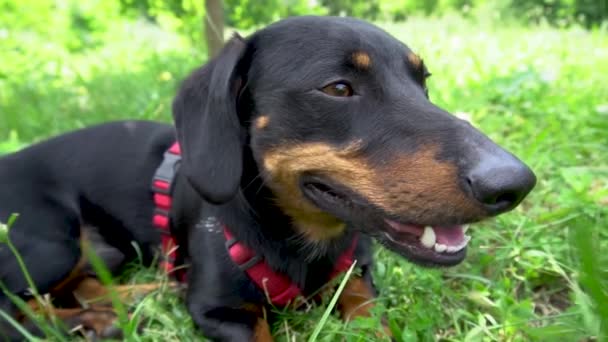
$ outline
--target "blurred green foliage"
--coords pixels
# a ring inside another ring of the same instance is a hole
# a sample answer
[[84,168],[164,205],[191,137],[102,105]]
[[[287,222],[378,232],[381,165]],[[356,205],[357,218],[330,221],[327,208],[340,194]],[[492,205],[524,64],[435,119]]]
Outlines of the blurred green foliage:
[[466,14],[472,11],[483,10],[499,13],[511,19],[516,19],[525,23],[532,22],[537,23],[543,21],[560,26],[566,26],[576,23],[589,27],[599,25],[608,18],[608,1],[603,0],[455,0],[342,0],[319,0],[320,5],[331,15],[349,15],[372,20],[379,20],[398,21],[405,20],[408,16],[433,15],[440,15],[450,12],[458,12]]
[[[481,11],[483,15],[496,16],[525,23],[545,22],[558,26],[583,25],[588,27],[601,25],[608,17],[608,0],[334,0],[224,0],[225,23],[229,26],[241,29],[253,28],[286,16],[310,14],[347,15],[371,20],[392,21],[403,21],[412,16],[437,16],[452,12],[467,14]],[[87,1],[69,0],[0,0],[0,27],[16,30],[25,29],[30,32],[40,34],[50,33],[61,40],[71,52],[99,45],[103,37],[120,18],[134,19],[139,18],[178,32],[195,41],[201,41],[201,18],[204,14],[204,0],[91,0]]]
[[51,36],[58,41],[70,51],[77,51],[81,49],[98,45],[101,41],[101,35],[108,30],[110,25],[116,21],[118,14],[118,4],[111,1],[92,1],[88,2],[68,1],[48,1],[26,0],[19,1],[5,0],[0,0],[0,28],[3,38],[2,43],[4,48],[6,44],[15,43],[15,48],[18,48],[19,40],[5,39],[13,32],[28,32],[20,38],[33,38],[37,35],[46,36]]
[[269,23],[283,17],[297,15],[309,14],[312,15],[322,15],[326,14],[326,10],[322,7],[316,4],[312,4],[307,0],[224,0],[225,18],[227,25],[242,29],[246,29]]

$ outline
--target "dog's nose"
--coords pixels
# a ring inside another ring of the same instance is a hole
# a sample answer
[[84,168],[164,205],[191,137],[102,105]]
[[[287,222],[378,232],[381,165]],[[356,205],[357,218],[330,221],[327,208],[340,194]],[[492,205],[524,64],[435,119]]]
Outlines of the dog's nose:
[[536,176],[529,167],[511,155],[505,155],[498,158],[495,156],[483,160],[472,169],[468,174],[466,180],[471,192],[477,201],[492,215],[508,211],[516,207],[528,194],[534,187],[536,183]]

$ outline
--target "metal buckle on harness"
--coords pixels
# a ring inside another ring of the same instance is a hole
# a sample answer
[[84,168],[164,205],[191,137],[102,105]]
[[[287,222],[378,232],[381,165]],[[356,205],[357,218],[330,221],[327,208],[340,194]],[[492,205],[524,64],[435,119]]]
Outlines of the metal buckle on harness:
[[[170,194],[173,183],[174,178],[179,166],[181,159],[181,155],[176,155],[165,151],[163,161],[157,169],[155,174],[153,178],[153,182],[152,186],[153,190],[159,193],[166,194]],[[165,182],[168,186],[167,188],[163,188],[159,187],[156,183],[158,181]]]
[[254,256],[244,263],[237,266],[243,271],[245,271],[259,263],[261,260],[262,262],[262,257],[256,254]]

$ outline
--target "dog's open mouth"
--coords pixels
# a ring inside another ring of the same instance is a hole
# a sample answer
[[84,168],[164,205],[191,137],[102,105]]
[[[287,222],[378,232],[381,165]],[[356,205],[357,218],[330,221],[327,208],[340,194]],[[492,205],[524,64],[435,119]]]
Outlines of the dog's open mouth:
[[415,254],[417,261],[436,263],[437,264],[450,265],[458,263],[464,259],[467,245],[471,238],[467,233],[468,225],[436,226],[425,226],[410,224],[404,224],[386,219],[386,227],[383,233],[386,239],[391,243],[409,249],[410,254]]
[[365,200],[348,189],[319,177],[305,176],[300,183],[303,194],[320,209],[333,215],[347,222],[351,222],[355,227],[372,236],[385,246],[415,262],[430,265],[454,265],[459,263],[466,257],[466,248],[471,238],[467,235],[468,225],[440,225],[434,226],[400,222],[393,218],[389,218],[383,213],[371,205]]

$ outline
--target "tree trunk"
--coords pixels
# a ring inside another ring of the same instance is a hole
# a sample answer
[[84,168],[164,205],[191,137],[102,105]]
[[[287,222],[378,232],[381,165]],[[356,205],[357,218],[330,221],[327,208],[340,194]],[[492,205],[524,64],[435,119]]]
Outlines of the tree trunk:
[[215,57],[222,48],[224,41],[224,25],[223,4],[223,0],[205,0],[205,4],[206,14],[204,20],[204,28],[205,36],[208,52],[208,57],[211,58]]

